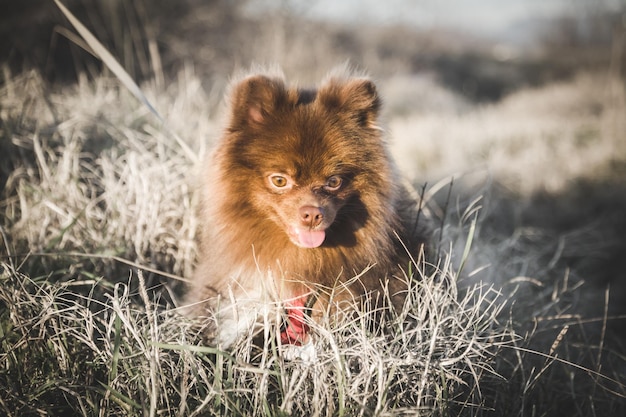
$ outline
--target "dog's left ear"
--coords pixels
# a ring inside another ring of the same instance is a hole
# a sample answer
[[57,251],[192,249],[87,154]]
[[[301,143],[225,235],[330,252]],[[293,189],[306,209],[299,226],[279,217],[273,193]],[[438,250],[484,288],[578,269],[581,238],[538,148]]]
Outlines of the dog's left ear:
[[381,103],[375,84],[371,80],[364,78],[342,79],[332,78],[324,86],[320,88],[318,96],[321,104],[329,110],[349,118],[357,123],[360,127],[369,128],[378,128],[377,124]]

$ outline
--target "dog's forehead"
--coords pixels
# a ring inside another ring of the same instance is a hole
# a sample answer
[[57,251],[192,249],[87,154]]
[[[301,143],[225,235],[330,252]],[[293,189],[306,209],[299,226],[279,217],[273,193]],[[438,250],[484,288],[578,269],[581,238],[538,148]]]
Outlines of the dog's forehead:
[[276,109],[263,132],[244,144],[253,148],[255,164],[266,174],[276,172],[287,173],[302,183],[306,183],[323,181],[331,175],[341,174],[352,175],[366,158],[364,154],[368,148],[361,146],[359,136],[363,131],[340,115],[330,111],[318,102],[319,94],[315,89],[290,90],[291,100],[295,99],[294,94],[297,93],[297,103],[293,101],[288,105]]
[[339,167],[346,165],[345,159],[357,154],[359,150],[353,149],[347,142],[342,145],[348,149],[341,149],[333,138],[338,132],[330,132],[313,124],[304,123],[291,125],[301,127],[297,129],[287,129],[273,136],[271,145],[264,148],[263,156],[258,159],[265,172],[284,172],[303,182],[316,181],[338,173]]

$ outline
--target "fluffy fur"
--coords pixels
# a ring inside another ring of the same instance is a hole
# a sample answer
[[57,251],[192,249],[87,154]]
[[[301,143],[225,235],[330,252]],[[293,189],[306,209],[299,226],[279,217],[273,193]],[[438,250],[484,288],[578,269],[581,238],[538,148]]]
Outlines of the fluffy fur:
[[316,90],[288,87],[282,76],[252,75],[234,83],[230,96],[229,117],[222,137],[208,161],[203,180],[199,263],[187,299],[192,315],[204,315],[208,307],[217,313],[219,341],[227,346],[271,306],[314,295],[314,315],[347,300],[351,301],[364,294],[388,289],[394,304],[401,304],[406,284],[402,268],[407,269],[411,255],[416,256],[425,240],[421,228],[416,227],[417,203],[408,199],[397,179],[378,121],[381,102],[374,83],[369,79],[348,74],[330,75]]

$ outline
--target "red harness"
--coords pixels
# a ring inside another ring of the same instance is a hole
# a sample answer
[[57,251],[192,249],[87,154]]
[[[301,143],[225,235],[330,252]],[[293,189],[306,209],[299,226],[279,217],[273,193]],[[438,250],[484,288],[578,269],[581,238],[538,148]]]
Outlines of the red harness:
[[287,315],[286,323],[284,324],[280,334],[282,344],[292,344],[298,346],[305,344],[308,340],[308,332],[310,328],[306,321],[306,317],[309,313],[309,308],[306,304],[307,297],[301,296],[285,303],[285,308]]

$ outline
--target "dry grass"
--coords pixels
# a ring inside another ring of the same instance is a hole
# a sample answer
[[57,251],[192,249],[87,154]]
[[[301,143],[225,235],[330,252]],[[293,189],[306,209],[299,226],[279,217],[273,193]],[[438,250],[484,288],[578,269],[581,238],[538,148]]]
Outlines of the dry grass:
[[[607,164],[614,160],[622,160],[626,152],[626,119],[622,116],[626,110],[626,94],[623,81],[601,74],[588,74],[582,73],[572,80],[559,82],[540,88],[521,90],[494,104],[468,109],[462,100],[445,96],[446,110],[439,110],[437,104],[405,117],[395,117],[389,125],[396,146],[395,153],[403,171],[413,176],[435,180],[452,173],[459,176],[482,169],[499,182],[518,194],[526,196],[538,191],[559,192],[568,187],[573,179],[584,177],[596,178],[600,175],[608,175]],[[440,89],[427,88],[410,96],[442,97]],[[389,99],[393,102],[402,100],[394,96]]]
[[[102,78],[93,84],[81,83],[62,95],[48,93],[37,74],[31,73],[9,81],[3,90],[3,116],[6,121],[2,146],[11,157],[12,168],[5,189],[9,199],[2,204],[8,221],[5,225],[17,246],[14,251],[23,256],[29,252],[64,253],[75,252],[100,256],[119,256],[148,265],[168,266],[168,272],[188,276],[194,254],[195,217],[184,215],[192,211],[192,178],[196,164],[153,122],[150,114],[137,105],[134,99],[109,80]],[[208,123],[187,126],[189,136],[208,136]],[[193,132],[196,127],[203,128],[205,132]],[[175,109],[184,114],[188,109]]]
[[[366,317],[332,317],[315,328],[315,363],[284,359],[272,336],[258,349],[245,336],[230,353],[218,349],[175,311],[179,277],[189,276],[195,256],[194,180],[206,146],[217,133],[215,98],[204,93],[193,74],[184,73],[163,92],[147,84],[143,90],[194,154],[189,154],[130,94],[105,77],[50,91],[35,72],[13,77],[6,74],[0,96],[0,124],[1,176],[6,180],[1,203],[2,256],[0,298],[0,409],[4,415],[338,415],[521,415],[624,415],[626,354],[614,328],[615,318],[605,307],[605,289],[591,291],[571,259],[609,250],[598,243],[605,238],[590,222],[555,237],[554,231],[538,227],[495,227],[514,218],[500,195],[489,191],[481,201],[474,192],[459,191],[444,204],[447,187],[430,186],[432,215],[441,219],[443,249],[436,265],[412,264],[413,285],[403,313],[386,318],[384,335],[367,332]],[[618,137],[623,100],[606,100],[594,93],[595,78],[585,75],[571,83],[518,93],[499,105],[465,111],[459,116],[424,114],[390,122],[398,146],[419,149],[410,159],[430,179],[482,163],[497,178],[526,196],[538,188],[559,189],[574,175],[593,175],[597,168],[623,150],[623,137]],[[535,163],[549,151],[552,156],[545,175],[539,175]],[[596,310],[582,309],[593,302]]]
[[3,394],[0,405],[5,415],[26,415],[40,411],[57,415],[198,415],[374,415],[399,414],[420,409],[429,415],[448,414],[448,410],[470,399],[458,391],[461,385],[477,386],[485,373],[493,372],[488,365],[501,344],[510,339],[508,333],[494,328],[495,316],[500,312],[494,291],[478,287],[457,301],[450,282],[443,284],[443,271],[416,284],[411,293],[414,300],[401,315],[386,322],[387,335],[368,335],[362,318],[340,318],[332,327],[324,325],[314,329],[317,358],[314,363],[285,360],[271,338],[260,351],[245,337],[233,352],[224,352],[203,343],[193,327],[169,308],[159,308],[142,283],[141,272],[130,278],[140,282],[138,295],[130,292],[130,285],[120,283],[109,289],[101,301],[91,296],[101,284],[96,280],[63,283],[37,282],[4,264],[0,296],[5,304],[2,317],[3,327],[2,381],[8,388]]

